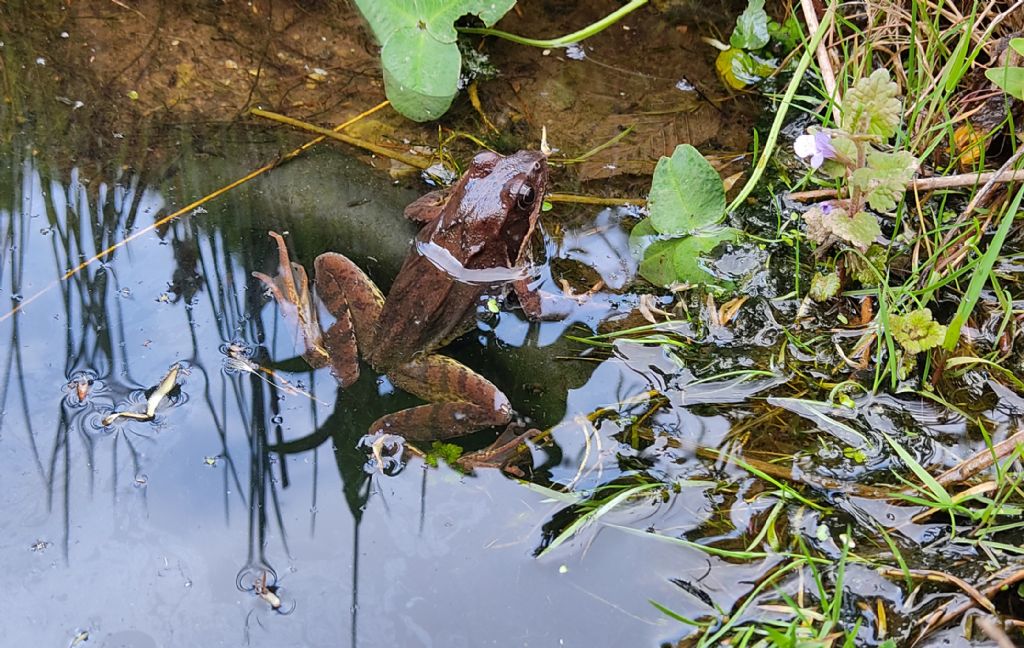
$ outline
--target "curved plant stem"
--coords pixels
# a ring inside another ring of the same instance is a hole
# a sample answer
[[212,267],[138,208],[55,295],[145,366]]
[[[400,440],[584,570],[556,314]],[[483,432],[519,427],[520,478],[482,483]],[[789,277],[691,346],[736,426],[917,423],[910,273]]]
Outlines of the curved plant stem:
[[524,45],[542,48],[553,48],[566,47],[591,37],[602,31],[630,13],[648,3],[649,0],[632,0],[632,1],[600,20],[577,31],[558,38],[550,39],[532,39],[489,28],[458,28],[460,33],[476,34],[494,36]]
[[836,2],[832,0],[821,22],[804,51],[778,109],[770,131],[765,142],[765,146],[755,166],[751,176],[731,204],[727,207],[726,211],[731,212],[743,204],[758,182],[772,156],[780,132],[799,85],[810,64],[817,46],[832,23]]

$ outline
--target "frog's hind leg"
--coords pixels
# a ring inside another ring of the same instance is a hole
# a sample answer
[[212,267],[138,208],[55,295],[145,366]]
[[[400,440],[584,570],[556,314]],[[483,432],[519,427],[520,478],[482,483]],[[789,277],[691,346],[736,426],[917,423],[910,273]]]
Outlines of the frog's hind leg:
[[431,403],[403,410],[382,417],[372,424],[370,432],[383,432],[400,435],[412,441],[442,440],[462,436],[487,427],[506,425],[511,420],[512,410],[509,400],[494,384],[461,363],[441,354],[429,354],[410,361],[389,374],[393,382],[402,389]]
[[358,356],[360,349],[371,348],[374,335],[374,326],[378,320],[384,304],[384,297],[377,287],[356,264],[343,255],[336,253],[325,253],[316,258],[315,265],[315,279],[318,296],[336,319],[335,323],[323,334],[323,343],[331,359],[332,373],[344,388],[357,381],[359,374]]

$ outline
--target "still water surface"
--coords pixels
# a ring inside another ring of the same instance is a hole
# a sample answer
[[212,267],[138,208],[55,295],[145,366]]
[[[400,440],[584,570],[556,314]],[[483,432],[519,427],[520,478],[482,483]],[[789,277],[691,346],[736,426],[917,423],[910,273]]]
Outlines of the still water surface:
[[[268,184],[240,189],[233,196],[135,240],[63,281],[65,271],[178,207],[197,186],[170,174],[150,186],[131,174],[110,178],[48,171],[30,154],[8,157],[0,190],[0,230],[3,234],[0,298],[20,310],[0,323],[7,344],[0,350],[0,511],[0,552],[6,576],[5,643],[61,646],[85,639],[107,646],[234,645],[311,646],[652,645],[677,635],[679,628],[649,605],[648,598],[673,599],[679,591],[660,574],[639,567],[636,560],[688,570],[680,550],[612,530],[588,534],[543,558],[534,558],[552,515],[566,505],[489,469],[470,477],[414,459],[394,478],[363,469],[368,457],[355,447],[370,420],[409,401],[368,372],[349,393],[339,393],[329,372],[307,372],[292,362],[289,382],[314,398],[285,390],[264,376],[224,369],[229,345],[238,345],[263,364],[296,356],[294,333],[249,273],[268,269],[272,256],[265,226]],[[569,400],[565,419],[648,388],[648,382],[617,361],[601,364],[596,381],[555,395],[555,402]],[[517,349],[501,344],[500,338],[556,338],[559,332],[530,332],[512,315],[469,339],[469,355],[480,339],[514,360]],[[142,411],[156,384],[177,365],[179,387],[161,400],[154,421],[121,419],[104,426],[101,419],[118,410]],[[552,479],[574,475],[585,448],[576,428],[562,433],[563,457],[538,455]],[[617,474],[613,454],[593,452],[603,472],[587,472],[592,482]],[[265,580],[282,600],[276,612],[254,582]],[[625,514],[621,522],[648,514],[643,510]],[[586,255],[576,244],[564,256]],[[362,183],[362,195],[379,190]]]

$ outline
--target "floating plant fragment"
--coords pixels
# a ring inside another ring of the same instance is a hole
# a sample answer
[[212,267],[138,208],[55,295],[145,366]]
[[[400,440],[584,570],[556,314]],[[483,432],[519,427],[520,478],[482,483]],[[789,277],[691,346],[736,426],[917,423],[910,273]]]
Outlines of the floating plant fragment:
[[936,347],[942,343],[946,333],[946,327],[933,320],[930,308],[921,308],[909,312],[904,315],[890,315],[889,320],[889,329],[894,339],[910,354],[915,354]]

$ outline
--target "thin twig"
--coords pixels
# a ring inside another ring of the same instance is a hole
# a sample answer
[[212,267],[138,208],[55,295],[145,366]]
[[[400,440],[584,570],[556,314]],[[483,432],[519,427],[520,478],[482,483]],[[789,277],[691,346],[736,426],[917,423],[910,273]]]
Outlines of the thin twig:
[[1024,444],[1024,428],[1000,442],[993,445],[989,448],[982,449],[935,478],[944,487],[949,485],[966,481],[1014,452],[1018,445]]
[[[827,96],[831,98],[832,103],[833,119],[836,124],[841,124],[840,98],[837,91],[836,79],[828,49],[827,41],[832,29],[831,25],[818,43],[815,52],[822,80]],[[801,0],[801,8],[808,31],[814,34],[818,29],[820,24],[814,7],[813,0]]]
[[338,140],[345,143],[371,152],[378,155],[401,162],[415,168],[422,169],[428,168],[432,164],[429,160],[390,149],[386,147],[341,133],[337,131],[321,127],[276,113],[256,108],[250,110],[250,114],[275,121],[300,129],[316,133],[324,137]]
[[941,571],[922,569],[910,569],[906,571],[900,569],[886,568],[881,571],[882,575],[900,578],[909,575],[915,578],[927,580],[931,582],[944,582],[952,584],[960,588],[979,605],[991,612],[995,612],[995,607],[991,600],[977,589],[959,577]]
[[[949,176],[944,176],[913,179],[907,186],[907,191],[926,191],[973,186],[984,183],[991,184],[1024,181],[1024,170],[1000,170],[990,172],[957,174]],[[838,195],[835,189],[819,189],[787,194],[788,198],[795,201],[802,202],[827,198],[834,198]]]
[[[950,610],[953,600],[940,608],[923,620],[925,626],[911,645],[916,645],[934,629],[942,626],[954,620],[974,607],[975,603],[973,599],[968,599]],[[1024,569],[1020,569],[981,591],[985,598],[990,599],[1003,590],[1024,580]]]

